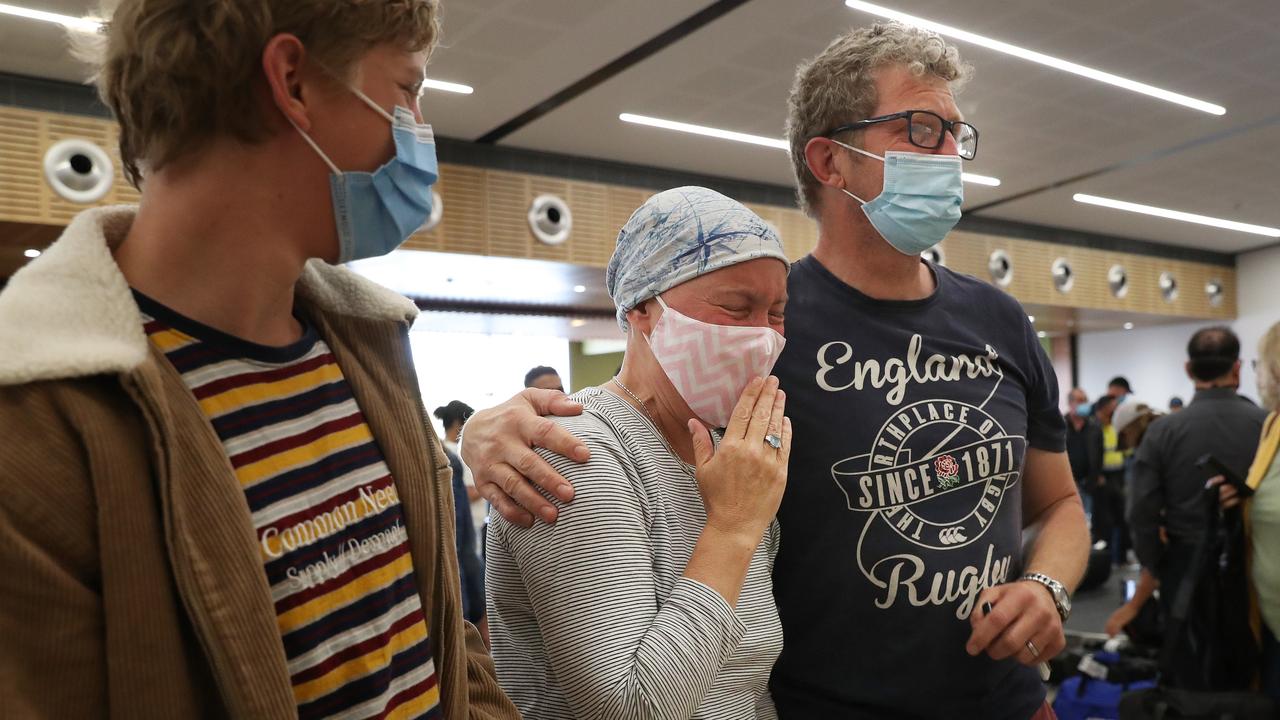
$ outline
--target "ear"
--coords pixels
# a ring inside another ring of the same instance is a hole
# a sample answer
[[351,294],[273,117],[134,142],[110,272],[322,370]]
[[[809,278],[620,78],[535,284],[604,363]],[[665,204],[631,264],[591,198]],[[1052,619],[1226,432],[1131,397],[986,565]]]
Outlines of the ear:
[[309,94],[304,91],[304,79],[303,70],[307,55],[304,46],[296,36],[283,32],[271,38],[263,49],[262,64],[265,79],[275,106],[285,116],[305,132],[311,129],[305,100]]
[[845,179],[840,175],[836,166],[836,146],[833,142],[826,138],[815,137],[810,139],[806,144],[804,149],[805,161],[812,175],[822,184],[829,187],[843,188]]
[[1200,382],[1192,372],[1190,360],[1184,363],[1184,369],[1187,376],[1194,382]]
[[627,320],[633,330],[645,336],[649,335],[661,314],[661,308],[655,299],[651,298],[642,302],[626,314]]

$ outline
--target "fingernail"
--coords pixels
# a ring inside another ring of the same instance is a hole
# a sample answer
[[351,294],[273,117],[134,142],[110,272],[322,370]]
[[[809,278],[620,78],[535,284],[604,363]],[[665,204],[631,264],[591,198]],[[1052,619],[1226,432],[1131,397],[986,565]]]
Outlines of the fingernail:
[[545,506],[541,509],[540,514],[544,521],[548,523],[554,522],[556,515],[555,510],[549,506]]
[[579,445],[574,448],[575,457],[583,461],[589,460],[589,453],[588,448],[584,445]]
[[560,485],[557,490],[557,496],[564,501],[572,501],[574,492],[572,486],[566,483]]

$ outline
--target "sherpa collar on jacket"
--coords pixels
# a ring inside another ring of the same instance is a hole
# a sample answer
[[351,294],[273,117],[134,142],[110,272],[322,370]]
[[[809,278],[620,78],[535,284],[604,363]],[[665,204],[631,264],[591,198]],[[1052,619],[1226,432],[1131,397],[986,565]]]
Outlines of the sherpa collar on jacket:
[[[138,209],[133,205],[93,208],[76,216],[59,239],[39,257],[14,274],[0,297],[0,385],[126,372],[139,366],[147,357],[148,345],[129,286],[111,253],[125,237]],[[340,267],[314,260],[308,262],[297,286],[298,297],[323,312],[344,315],[411,323],[418,312],[412,301]]]

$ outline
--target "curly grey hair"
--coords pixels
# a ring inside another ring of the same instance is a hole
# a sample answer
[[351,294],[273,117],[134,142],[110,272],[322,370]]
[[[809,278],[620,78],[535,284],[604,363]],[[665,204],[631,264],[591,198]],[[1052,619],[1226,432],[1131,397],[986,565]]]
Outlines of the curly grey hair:
[[818,56],[799,65],[788,100],[787,133],[800,208],[812,217],[815,213],[819,183],[807,166],[804,150],[808,141],[837,126],[869,117],[878,104],[874,81],[875,71],[885,66],[903,65],[916,76],[932,75],[950,83],[954,93],[972,75],[972,68],[961,60],[957,48],[946,43],[938,34],[896,22],[875,24],[868,28],[853,29],[837,38]]

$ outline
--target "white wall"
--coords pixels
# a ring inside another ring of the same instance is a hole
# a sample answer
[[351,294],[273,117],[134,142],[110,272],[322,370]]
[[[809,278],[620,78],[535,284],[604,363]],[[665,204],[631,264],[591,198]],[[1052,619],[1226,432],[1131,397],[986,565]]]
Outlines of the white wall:
[[1165,409],[1170,398],[1176,395],[1189,402],[1194,391],[1184,369],[1187,343],[1196,330],[1220,323],[1210,322],[1192,323],[1080,334],[1078,338],[1078,356],[1080,383],[1092,401],[1106,391],[1109,380],[1118,375],[1124,375],[1133,387],[1137,398],[1156,408]]
[[[1195,330],[1219,323],[1203,321],[1176,325],[1080,334],[1078,341],[1078,359],[1081,384],[1093,399],[1105,390],[1107,382],[1116,375],[1125,375],[1135,389],[1136,396],[1156,407],[1165,408],[1170,397],[1176,395],[1189,402],[1194,389],[1184,370],[1186,344]],[[1257,357],[1257,343],[1269,327],[1280,320],[1280,246],[1241,255],[1237,258],[1238,318],[1231,325],[1240,338],[1243,367],[1241,393],[1257,400],[1256,381],[1249,362]]]

